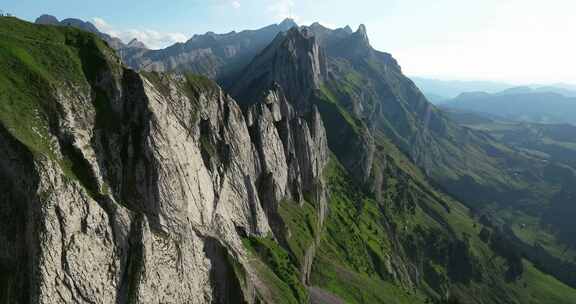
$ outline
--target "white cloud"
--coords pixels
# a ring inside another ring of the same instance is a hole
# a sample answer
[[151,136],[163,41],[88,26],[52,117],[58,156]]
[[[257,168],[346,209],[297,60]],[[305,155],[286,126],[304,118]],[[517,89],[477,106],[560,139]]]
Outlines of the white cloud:
[[236,9],[239,9],[241,6],[241,1],[239,0],[195,0],[191,2],[196,5],[202,5],[215,6],[222,7],[222,8],[231,6]]
[[162,32],[150,29],[119,29],[106,22],[103,18],[95,17],[92,19],[95,25],[100,31],[120,39],[124,42],[127,43],[135,38],[144,43],[148,47],[152,49],[158,49],[163,48],[178,42],[184,42],[187,40],[187,36],[181,33]]
[[102,18],[97,17],[93,17],[92,20],[95,26],[102,32],[109,33],[112,29],[111,25],[110,25]]
[[292,0],[270,0],[271,3],[267,6],[267,10],[273,14],[275,19],[280,20],[287,18],[291,18],[297,20],[298,18],[299,17],[292,15],[292,10],[295,5],[294,1]]
[[367,16],[345,19],[334,14],[329,17],[339,23],[350,22],[354,24],[361,22],[367,25],[371,42],[376,49],[393,53],[407,74],[426,76],[444,79],[468,79],[499,80],[516,83],[576,81],[576,61],[570,60],[576,53],[576,42],[566,37],[573,37],[575,32],[573,13],[576,8],[576,0],[551,0],[551,5],[544,5],[539,0],[487,0],[477,1],[443,0],[423,2],[419,0],[399,1],[388,10],[382,10],[382,16],[376,14],[376,5],[366,11]]
[[[402,65],[409,74],[433,76],[440,78],[460,78],[465,79],[496,80],[523,83],[537,82],[550,83],[563,81],[576,83],[576,78],[573,71],[576,70],[576,63],[565,58],[571,58],[576,52],[576,44],[564,38],[570,36],[570,31],[559,31],[541,30],[535,29],[515,31],[486,30],[481,32],[472,32],[453,36],[454,42],[431,43],[418,48],[411,48],[401,49],[394,52]],[[562,44],[557,43],[562,40]]]
[[[571,82],[576,84],[576,61],[572,60],[576,51],[576,42],[568,37],[574,37],[573,13],[576,8],[576,1],[553,0],[555,5],[544,5],[538,1],[507,0],[493,3],[488,8],[498,7],[485,14],[478,14],[476,7],[468,11],[455,9],[459,15],[437,19],[436,23],[441,25],[442,20],[449,20],[448,24],[458,24],[451,29],[442,30],[433,25],[428,30],[417,27],[411,33],[404,32],[401,37],[390,38],[395,34],[387,30],[400,28],[399,24],[410,24],[411,20],[389,20],[375,24],[376,35],[374,37],[376,47],[390,51],[399,59],[400,64],[408,74],[429,76],[448,79],[466,79],[497,80],[521,84],[538,83]],[[464,22],[459,18],[478,19],[473,22]],[[390,44],[392,40],[397,40],[397,48]]]

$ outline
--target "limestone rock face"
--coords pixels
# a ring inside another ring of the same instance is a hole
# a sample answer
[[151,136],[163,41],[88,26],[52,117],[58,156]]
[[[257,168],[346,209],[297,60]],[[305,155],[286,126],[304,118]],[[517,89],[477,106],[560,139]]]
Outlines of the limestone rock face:
[[135,38],[134,38],[125,46],[129,48],[143,49],[147,49],[147,46],[142,42]]
[[111,64],[81,86],[62,86],[52,94],[55,111],[45,140],[50,143],[51,153],[33,153],[7,130],[0,127],[0,188],[7,194],[0,197],[0,239],[5,246],[0,251],[0,267],[12,283],[10,291],[27,290],[18,298],[26,303],[252,303],[255,299],[254,271],[251,267],[241,240],[244,235],[275,236],[279,228],[278,204],[302,201],[305,193],[312,193],[325,206],[325,193],[321,173],[328,154],[323,124],[316,112],[309,121],[295,113],[280,89],[271,91],[268,99],[253,106],[245,117],[239,106],[214,83],[201,77],[151,73],[140,74]]
[[257,104],[252,109],[252,114],[255,119],[254,131],[255,135],[255,142],[261,159],[262,171],[262,189],[266,188],[267,194],[261,194],[268,197],[267,198],[278,203],[286,194],[288,178],[286,157],[284,153],[284,145],[281,140],[277,130],[274,124],[275,122],[272,114],[265,104]]
[[278,218],[278,206],[282,203],[302,203],[307,194],[318,206],[319,215],[323,218],[326,208],[326,189],[321,172],[328,162],[328,149],[325,129],[318,112],[314,109],[308,121],[303,115],[299,115],[285,95],[281,85],[274,84],[260,101],[250,106],[247,112],[247,120],[261,164],[262,171],[258,188],[261,201],[269,203],[264,208],[268,216],[275,234],[280,234],[283,225],[274,219]]
[[259,54],[243,72],[243,76],[231,88],[231,94],[244,104],[253,102],[257,99],[260,92],[275,84],[282,87],[287,98],[299,113],[310,111],[310,97],[314,90],[318,88],[327,74],[326,67],[326,58],[324,54],[324,50],[320,47],[316,38],[308,28],[293,28],[287,32],[279,34],[276,38],[263,52]]

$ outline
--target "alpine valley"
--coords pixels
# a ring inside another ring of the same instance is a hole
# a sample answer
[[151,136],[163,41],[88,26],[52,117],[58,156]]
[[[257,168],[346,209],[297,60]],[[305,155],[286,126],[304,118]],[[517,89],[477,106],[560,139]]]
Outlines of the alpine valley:
[[[442,112],[428,101],[391,55],[372,48],[366,27],[329,29],[318,23],[300,27],[291,19],[259,29],[223,34],[208,33],[160,50],[151,50],[136,40],[127,45],[80,20],[41,16],[35,25],[12,17],[0,17],[0,303],[412,303],[533,303],[576,304],[576,164],[561,157],[545,158],[468,122],[471,117]],[[544,128],[549,137],[558,138],[546,126],[522,126],[516,132]],[[562,143],[574,145],[574,133],[563,132]]]

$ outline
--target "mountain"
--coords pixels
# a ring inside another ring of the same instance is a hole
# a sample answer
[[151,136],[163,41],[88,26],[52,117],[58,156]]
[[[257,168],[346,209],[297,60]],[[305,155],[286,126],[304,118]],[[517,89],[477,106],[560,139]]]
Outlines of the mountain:
[[[199,68],[218,56],[211,53],[226,45],[220,42],[191,64],[169,66],[176,72],[136,71],[123,65],[114,50],[94,35],[72,27],[34,25],[11,18],[0,18],[0,193],[0,241],[5,245],[0,252],[0,303],[528,303],[573,303],[576,299],[573,262],[556,255],[573,253],[570,247],[558,254],[553,228],[561,239],[571,234],[565,221],[539,226],[542,212],[563,210],[570,219],[574,174],[562,164],[547,164],[529,154],[518,152],[486,133],[461,126],[428,102],[390,54],[372,49],[365,26],[332,30],[315,23],[309,27],[269,27],[277,33],[260,49],[235,47],[239,54],[208,68]],[[512,206],[530,222],[525,229],[499,212]],[[198,40],[227,41],[222,35],[206,34]],[[229,36],[255,37],[265,33],[243,32]],[[544,246],[529,242],[546,236]],[[202,76],[190,74],[188,69],[206,74]]]
[[[275,283],[257,275],[262,265],[252,265],[259,251],[251,253],[243,244],[252,240],[268,244],[284,229],[277,209],[306,213],[311,218],[325,214],[326,187],[321,174],[328,160],[322,121],[313,115],[304,119],[290,111],[290,105],[276,99],[283,112],[271,111],[265,103],[254,106],[249,124],[235,102],[214,83],[204,77],[148,73],[139,74],[123,66],[114,51],[94,36],[69,27],[34,26],[12,18],[2,18],[0,29],[0,99],[1,183],[0,236],[3,246],[0,258],[0,299],[2,303],[131,303],[135,302],[210,303],[277,302],[267,285]],[[307,295],[296,268],[289,264],[283,271],[279,290],[300,301]],[[286,252],[270,246],[274,253],[275,263],[287,263]],[[275,128],[280,119],[287,123]]]
[[49,15],[44,14],[37,18],[35,21],[36,24],[46,25],[63,26],[68,26],[77,28],[95,34],[105,41],[113,48],[118,50],[119,49],[129,48],[146,49],[146,47],[143,43],[136,40],[132,40],[128,45],[124,44],[119,38],[113,37],[105,33],[99,31],[91,22],[85,21],[78,19],[73,18],[69,18],[59,21],[56,17]]
[[[451,109],[456,109],[488,114],[509,120],[542,123],[565,123],[576,124],[576,97],[568,97],[552,91],[548,88],[534,89],[526,87],[517,87],[493,94],[480,92],[474,93],[464,93],[453,99],[443,104],[442,106]],[[565,94],[570,95],[569,92],[561,91]]]
[[239,32],[232,32],[225,34],[217,34],[210,32],[203,35],[196,35],[184,43],[177,43],[167,48],[159,50],[131,50],[122,54],[124,63],[137,70],[154,71],[186,71],[206,75],[224,82],[231,75],[239,72],[245,65],[274,39],[278,33],[286,31],[298,25],[291,19],[287,19],[279,24],[272,25],[256,30],[247,30]]
[[533,93],[554,93],[562,95],[566,97],[576,97],[576,87],[565,84],[543,85],[535,84],[527,86],[516,86],[504,83],[492,81],[476,81],[454,80],[443,80],[419,77],[410,77],[414,82],[422,91],[431,102],[435,104],[443,104],[455,98],[464,93],[483,92],[494,94],[505,92],[518,92],[523,91]]
[[514,87],[498,92],[494,93],[499,95],[510,94],[520,94],[541,93],[552,93],[564,96],[565,97],[576,97],[576,90],[573,90],[562,87],[548,86],[541,86],[535,85],[531,86],[526,86]]
[[[332,31],[317,24],[284,33],[251,62],[229,90],[242,105],[249,105],[260,97],[267,86],[278,85],[289,92],[284,92],[304,111],[312,105],[317,106],[326,124],[329,147],[355,180],[369,188],[379,200],[388,188],[386,176],[391,169],[387,166],[391,158],[390,145],[423,170],[422,174],[433,184],[466,203],[484,222],[501,226],[521,249],[536,252],[539,256],[527,254],[534,261],[548,261],[541,268],[556,275],[566,283],[575,284],[575,277],[569,273],[575,268],[563,252],[551,249],[562,248],[572,256],[573,238],[567,236],[571,230],[552,221],[546,229],[538,223],[530,227],[531,232],[541,231],[539,237],[516,233],[508,226],[522,226],[525,221],[539,222],[542,215],[561,205],[573,206],[570,183],[575,172],[558,164],[544,162],[527,153],[522,153],[484,133],[461,127],[429,103],[410,80],[403,75],[397,62],[388,54],[377,51],[370,46],[365,27],[361,26],[355,34],[343,29]],[[532,249],[544,238],[555,244],[550,248]],[[516,219],[509,219],[510,210],[515,210]],[[562,179],[553,178],[557,174],[562,174]]]
[[456,97],[462,93],[469,92],[484,91],[482,92],[494,93],[513,87],[513,85],[499,82],[487,81],[477,81],[455,80],[443,80],[419,77],[411,77],[411,78],[427,97],[432,102],[438,101],[439,103]]
[[576,126],[568,124],[547,124],[507,121],[494,116],[492,117],[472,112],[466,112],[459,110],[448,110],[447,113],[453,120],[466,127],[489,133],[491,136],[508,145],[532,154],[547,161],[567,164],[576,169]]
[[55,17],[51,15],[44,14],[37,18],[35,21],[36,24],[47,25],[60,25],[60,21]]
[[[508,121],[497,117],[451,109],[447,113],[455,121],[468,128],[487,133],[491,136],[520,152],[529,154],[540,161],[550,163],[562,169],[555,172],[555,178],[566,183],[571,183],[575,181],[570,176],[570,172],[576,168],[576,126],[568,124],[544,124]],[[573,261],[575,256],[573,251],[574,239],[574,232],[571,220],[576,213],[576,206],[572,199],[554,203],[569,193],[565,190],[554,197],[551,207],[544,210],[541,219],[545,227],[524,217],[518,218],[518,213],[510,215],[517,218],[510,220],[516,223],[511,226],[515,233],[531,240],[535,244],[530,253],[543,263],[549,263],[559,269],[567,266],[565,261]],[[562,241],[550,242],[550,234],[554,235]],[[556,260],[545,252],[556,252]],[[549,228],[563,226],[559,229],[551,229]]]
[[140,41],[135,38],[134,38],[125,46],[128,48],[146,49],[147,49],[147,47],[144,43]]

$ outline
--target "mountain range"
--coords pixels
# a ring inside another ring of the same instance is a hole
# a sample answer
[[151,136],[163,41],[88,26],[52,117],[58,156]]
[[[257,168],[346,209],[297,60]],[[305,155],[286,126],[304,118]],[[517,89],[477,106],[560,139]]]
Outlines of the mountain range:
[[158,50],[135,49],[122,53],[123,61],[129,66],[138,70],[163,72],[167,71],[190,72],[205,75],[222,82],[238,73],[280,33],[288,30],[296,25],[293,20],[287,19],[279,24],[272,25],[256,30],[249,30],[224,34],[217,34],[210,32],[203,35],[196,35],[184,43],[177,43],[164,49]]
[[549,85],[540,85],[536,84],[525,86],[518,86],[503,82],[487,81],[446,80],[435,79],[420,77],[410,77],[428,98],[432,102],[436,104],[441,104],[455,98],[462,93],[479,92],[485,92],[491,94],[495,94],[506,90],[517,91],[549,93],[555,93],[569,97],[576,97],[576,87],[573,85],[560,83]]
[[486,114],[508,120],[541,123],[554,123],[552,124],[565,123],[576,124],[576,94],[568,90],[546,88],[534,89],[526,87],[519,87],[492,94],[481,92],[463,93],[457,97],[442,104],[442,108],[456,109]]
[[0,303],[574,303],[576,299],[576,244],[570,220],[576,213],[574,205],[576,174],[571,164],[558,159],[553,162],[523,150],[483,130],[472,128],[432,105],[403,71],[392,55],[372,48],[366,27],[330,29],[318,23],[299,27],[292,19],[256,30],[220,34],[208,33],[161,50],[119,47],[84,23],[46,21],[46,16],[35,25],[10,17],[0,17],[0,221],[0,240],[6,245],[0,253]]
[[67,18],[60,21],[55,17],[51,15],[44,14],[37,18],[35,21],[36,24],[44,25],[63,26],[67,26],[77,28],[81,30],[96,34],[100,38],[105,41],[106,41],[109,46],[117,50],[124,49],[147,49],[146,45],[135,38],[128,43],[127,44],[121,41],[119,38],[111,36],[109,34],[101,32],[95,25],[90,22],[79,19],[73,18]]

